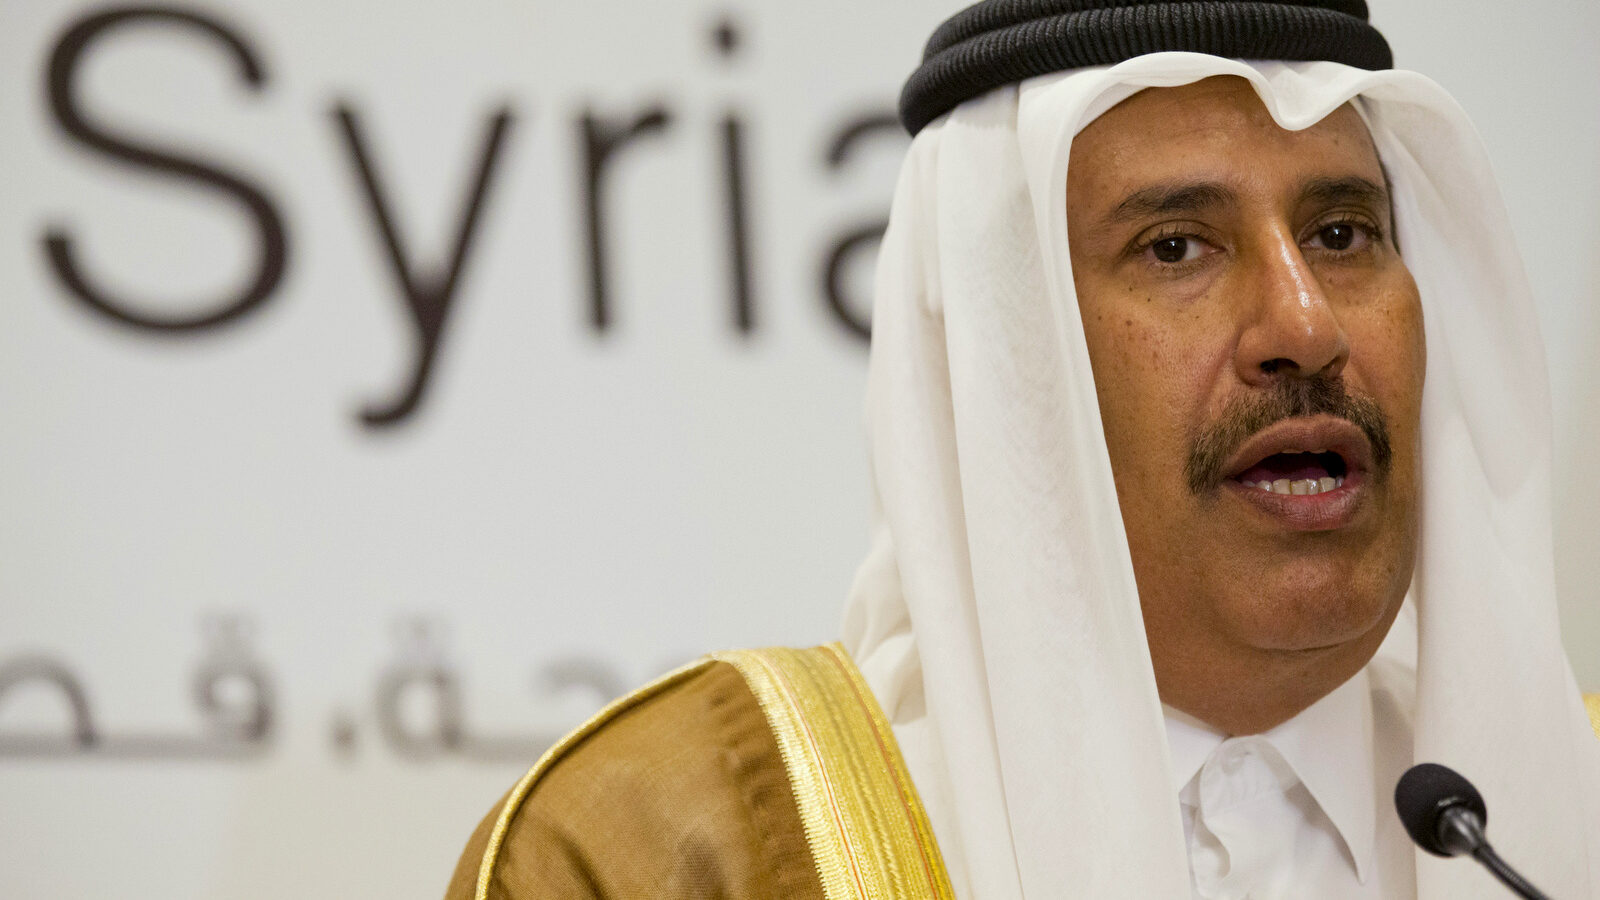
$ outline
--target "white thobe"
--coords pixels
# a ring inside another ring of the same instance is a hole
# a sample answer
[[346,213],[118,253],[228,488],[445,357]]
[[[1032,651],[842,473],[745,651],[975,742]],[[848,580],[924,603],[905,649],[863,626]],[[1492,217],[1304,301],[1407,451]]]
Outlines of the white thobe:
[[1193,896],[1202,900],[1294,898],[1301,900],[1390,900],[1415,897],[1414,852],[1396,817],[1391,800],[1394,781],[1409,764],[1406,741],[1374,730],[1403,728],[1386,715],[1375,719],[1367,672],[1363,671],[1290,720],[1262,734],[1231,737],[1175,709],[1164,707],[1169,747],[1188,848]]

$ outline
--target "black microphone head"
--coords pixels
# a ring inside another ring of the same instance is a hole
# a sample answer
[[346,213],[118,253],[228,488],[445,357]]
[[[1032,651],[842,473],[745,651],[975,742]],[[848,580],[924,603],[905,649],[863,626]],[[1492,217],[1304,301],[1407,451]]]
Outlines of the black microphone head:
[[1395,789],[1395,804],[1399,817],[1410,836],[1420,847],[1437,856],[1455,855],[1441,841],[1439,831],[1440,816],[1449,808],[1460,806],[1477,815],[1481,824],[1487,824],[1486,806],[1480,794],[1466,778],[1446,766],[1434,763],[1422,763],[1412,767],[1400,778]]

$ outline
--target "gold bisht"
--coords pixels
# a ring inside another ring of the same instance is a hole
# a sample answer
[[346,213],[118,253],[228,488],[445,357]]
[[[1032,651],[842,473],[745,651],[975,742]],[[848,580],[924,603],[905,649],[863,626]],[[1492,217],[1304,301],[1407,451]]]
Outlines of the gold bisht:
[[804,650],[778,648],[712,654],[616,701],[547,752],[481,823],[458,864],[446,900],[517,900],[554,897],[764,897],[830,900],[881,898],[954,898],[934,837],[887,721],[843,647],[832,644]]

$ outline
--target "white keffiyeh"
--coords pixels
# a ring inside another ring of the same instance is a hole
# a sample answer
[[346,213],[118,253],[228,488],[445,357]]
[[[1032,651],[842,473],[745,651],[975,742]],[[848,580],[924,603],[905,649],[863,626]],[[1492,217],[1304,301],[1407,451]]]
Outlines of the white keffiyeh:
[[[1475,781],[1487,799],[1495,847],[1553,897],[1600,897],[1600,754],[1559,640],[1550,535],[1550,405],[1533,304],[1502,203],[1476,132],[1444,90],[1414,72],[1361,70],[1331,63],[1244,63],[1196,54],[1162,52],[1116,65],[1037,78],[967,102],[917,135],[902,173],[880,256],[868,404],[878,520],[846,614],[846,643],[893,723],[960,896],[976,898],[1185,897],[1191,888],[1162,718],[1069,266],[1065,195],[1070,140],[1090,121],[1139,90],[1230,74],[1248,78],[1280,126],[1301,130],[1356,97],[1392,183],[1399,244],[1422,295],[1429,368],[1423,397],[1421,534],[1412,592],[1394,637],[1368,671],[1377,686],[1413,701],[1414,759],[1447,763]],[[1431,900],[1503,896],[1503,889],[1470,863],[1418,855],[1418,896]]]

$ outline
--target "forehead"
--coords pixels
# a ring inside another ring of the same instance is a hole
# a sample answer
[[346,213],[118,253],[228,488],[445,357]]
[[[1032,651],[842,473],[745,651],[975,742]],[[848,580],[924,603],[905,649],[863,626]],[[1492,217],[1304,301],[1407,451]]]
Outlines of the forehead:
[[1368,130],[1353,106],[1347,103],[1309,127],[1295,132],[1277,125],[1249,82],[1234,76],[1217,76],[1179,87],[1146,89],[1125,100],[1086,126],[1072,142],[1068,172],[1075,188],[1098,193],[1097,188],[1111,191],[1152,178],[1190,177],[1223,182],[1263,182],[1331,174],[1354,175],[1382,184],[1382,168]]

